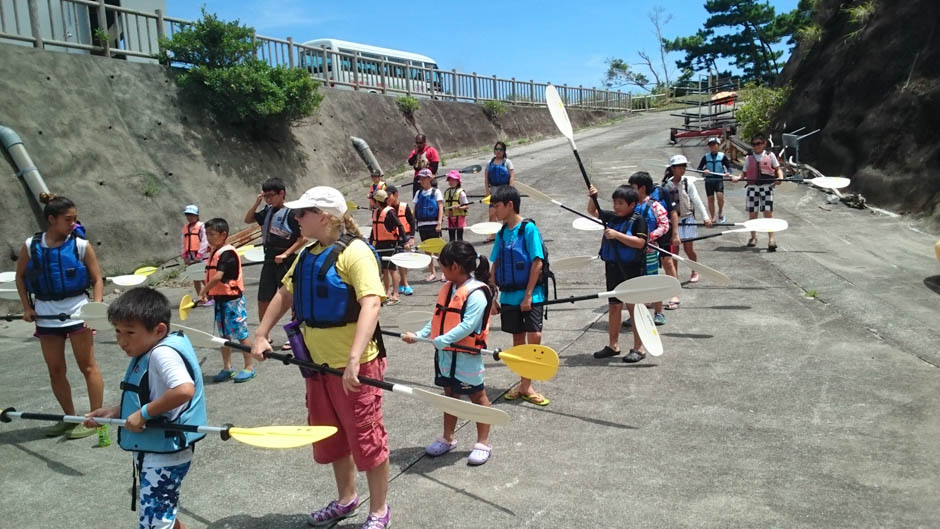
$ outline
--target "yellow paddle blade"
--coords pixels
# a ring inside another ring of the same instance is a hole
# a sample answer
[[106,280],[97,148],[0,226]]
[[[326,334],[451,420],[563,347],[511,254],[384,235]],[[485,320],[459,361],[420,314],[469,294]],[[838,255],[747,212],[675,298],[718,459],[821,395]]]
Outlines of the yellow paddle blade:
[[484,204],[490,204],[491,202],[491,195],[487,195],[483,199],[482,198],[480,202]]
[[424,252],[435,254],[440,253],[446,243],[442,238],[433,238],[422,241],[418,246],[417,249]]
[[935,245],[935,253],[938,260],[939,262],[940,260],[940,241],[938,241]]
[[149,266],[145,266],[137,269],[132,273],[135,275],[142,275],[147,276],[155,273],[158,269],[157,267]]
[[559,359],[556,351],[546,345],[524,344],[499,353],[499,359],[505,363],[513,372],[525,378],[544,381],[552,379],[558,371]]
[[182,321],[185,321],[188,317],[190,311],[195,305],[190,295],[186,293],[182,298],[179,305],[179,316]]
[[236,253],[240,256],[244,255],[245,253],[254,248],[254,244],[250,244],[242,246],[236,249]]
[[347,209],[352,210],[356,210],[358,207],[357,203],[351,200],[346,200]]
[[309,445],[327,438],[338,432],[335,426],[267,426],[253,428],[243,428],[233,427],[228,430],[230,436],[240,442],[250,445],[263,448],[291,448]]

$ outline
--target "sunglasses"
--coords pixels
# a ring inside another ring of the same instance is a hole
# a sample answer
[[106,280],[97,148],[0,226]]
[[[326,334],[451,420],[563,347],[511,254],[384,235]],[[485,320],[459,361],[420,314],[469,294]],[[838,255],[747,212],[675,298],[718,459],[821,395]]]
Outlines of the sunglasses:
[[752,142],[751,145],[754,146],[759,146],[764,144],[764,142]]
[[503,148],[494,148],[494,151],[505,151],[505,149]]

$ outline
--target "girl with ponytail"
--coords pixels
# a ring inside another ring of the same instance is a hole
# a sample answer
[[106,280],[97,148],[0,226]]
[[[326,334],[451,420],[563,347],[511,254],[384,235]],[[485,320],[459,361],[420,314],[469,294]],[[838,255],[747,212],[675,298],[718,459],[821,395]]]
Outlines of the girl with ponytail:
[[[443,248],[439,260],[444,277],[446,281],[439,292],[432,319],[418,333],[403,333],[402,340],[407,343],[416,343],[416,337],[433,339],[435,349],[435,384],[443,388],[445,395],[456,398],[467,395],[474,404],[490,406],[484,387],[484,365],[482,355],[451,347],[456,344],[485,349],[489,328],[489,318],[493,295],[488,286],[490,265],[486,257],[478,256],[471,243],[464,241],[452,241]],[[426,453],[433,457],[442,455],[456,448],[455,432],[457,417],[445,414],[443,422],[443,435],[426,447]],[[482,465],[489,459],[492,448],[488,438],[489,425],[477,423],[477,440],[468,458],[468,465]]]

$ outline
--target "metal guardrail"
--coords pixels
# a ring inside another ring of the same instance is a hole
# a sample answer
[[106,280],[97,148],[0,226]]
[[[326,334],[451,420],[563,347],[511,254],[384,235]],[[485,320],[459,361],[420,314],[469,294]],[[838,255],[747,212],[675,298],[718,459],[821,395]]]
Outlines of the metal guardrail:
[[[447,71],[415,66],[294,43],[293,38],[282,39],[257,35],[256,56],[272,66],[301,67],[326,86],[386,94],[397,94],[476,103],[493,100],[518,105],[544,105],[546,83],[462,73],[454,69]],[[58,51],[81,50],[107,57],[146,59],[154,60],[159,52],[159,38],[172,36],[193,21],[165,16],[159,8],[151,13],[108,4],[103,0],[0,0],[0,41],[7,39],[31,44],[37,48]],[[644,111],[653,108],[662,94],[638,96],[623,92],[563,84],[555,86],[567,106],[597,110]],[[108,39],[99,41],[95,36],[102,29],[108,32]]]

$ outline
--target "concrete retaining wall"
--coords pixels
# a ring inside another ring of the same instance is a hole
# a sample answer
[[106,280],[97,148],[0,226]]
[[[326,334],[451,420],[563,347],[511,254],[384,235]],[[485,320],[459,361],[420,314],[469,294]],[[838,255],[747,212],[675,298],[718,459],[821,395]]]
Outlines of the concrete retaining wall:
[[[184,204],[199,203],[204,220],[217,215],[228,219],[236,231],[262,180],[277,175],[287,182],[291,197],[314,185],[327,184],[361,195],[369,175],[347,139],[353,134],[367,140],[386,172],[403,167],[418,129],[445,155],[477,149],[501,139],[558,135],[546,109],[513,107],[494,125],[483,113],[480,105],[422,100],[413,125],[401,115],[393,97],[326,89],[323,103],[316,114],[274,136],[254,137],[233,127],[222,125],[200,108],[182,100],[170,72],[163,67],[89,56],[47,52],[0,44],[0,123],[17,130],[51,190],[74,200],[106,272],[126,272],[145,262],[169,259],[176,254]],[[41,217],[9,160],[0,164],[0,206],[6,214],[0,230],[0,245],[5,263],[0,270],[9,270],[24,238],[42,228]],[[611,118],[605,112],[571,111],[575,128]]]

